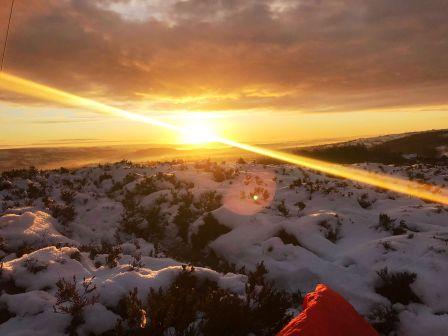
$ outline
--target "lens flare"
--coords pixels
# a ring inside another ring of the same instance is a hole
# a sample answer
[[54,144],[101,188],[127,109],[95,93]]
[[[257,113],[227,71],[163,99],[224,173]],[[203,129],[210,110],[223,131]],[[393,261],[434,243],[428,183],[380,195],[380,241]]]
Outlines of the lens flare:
[[3,72],[4,73],[0,73],[0,89],[21,94],[40,99],[55,102],[67,106],[77,107],[82,108],[102,114],[116,116],[126,118],[135,121],[150,124],[156,126],[163,127],[178,132],[182,131],[182,129],[171,124],[150,117],[135,113],[129,112],[125,110],[111,106],[89,99],[81,97],[53,88]]
[[388,175],[336,164],[314,159],[294,154],[277,151],[241,143],[223,138],[217,138],[216,141],[225,144],[251,152],[283,161],[289,163],[312,169],[335,176],[349,179],[381,188],[431,201],[448,205],[448,190],[435,186],[402,179]]
[[[448,206],[448,190],[435,186],[402,179],[388,175],[371,172],[364,170],[309,158],[302,156],[245,144],[210,134],[207,138],[207,142],[214,141],[254,153],[283,161],[288,163],[313,169],[321,172],[348,179],[400,193],[443,204]],[[84,108],[98,113],[122,117],[135,121],[149,124],[165,128],[178,133],[192,134],[188,130],[153,118],[114,107],[89,99],[80,97],[63,91],[40,84],[10,74],[0,73],[0,89],[58,103],[69,106]]]

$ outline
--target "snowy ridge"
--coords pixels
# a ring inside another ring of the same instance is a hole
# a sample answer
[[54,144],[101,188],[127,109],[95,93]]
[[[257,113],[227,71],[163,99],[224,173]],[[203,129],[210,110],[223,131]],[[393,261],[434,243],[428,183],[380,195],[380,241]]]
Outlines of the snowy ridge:
[[[254,270],[261,261],[269,272],[266,276],[284,291],[307,293],[319,283],[327,284],[346,298],[363,315],[374,322],[373,312],[380,307],[394,312],[398,320],[393,329],[397,335],[447,335],[448,325],[448,209],[443,206],[287,165],[262,165],[243,163],[215,163],[207,161],[188,163],[178,162],[142,165],[125,162],[91,168],[45,171],[28,170],[3,173],[0,182],[0,202],[2,209],[0,220],[0,255],[2,259],[0,309],[2,317],[0,335],[65,335],[71,316],[54,312],[58,280],[76,277],[79,286],[83,278],[93,278],[98,299],[83,312],[84,319],[77,329],[79,335],[102,335],[113,329],[120,317],[114,309],[122,297],[137,287],[139,299],[144,300],[151,289],[166,288],[182,270],[182,265],[189,261],[196,266],[197,276],[215,281],[219,286],[241,296],[245,293],[247,276],[238,272],[242,269]],[[444,186],[448,180],[448,168],[429,165],[389,166],[377,164],[363,164],[358,167]],[[407,272],[416,276],[408,285],[415,297],[408,302],[392,298],[384,289],[386,281],[379,276],[386,269],[389,274]]]

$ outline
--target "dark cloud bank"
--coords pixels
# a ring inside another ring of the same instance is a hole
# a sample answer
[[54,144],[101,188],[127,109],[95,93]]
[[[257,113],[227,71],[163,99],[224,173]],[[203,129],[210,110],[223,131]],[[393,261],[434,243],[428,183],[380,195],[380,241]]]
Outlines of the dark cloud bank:
[[[196,96],[206,98],[197,101],[189,100],[183,108],[211,110],[266,108],[290,111],[345,111],[387,107],[409,107],[446,104],[448,83],[448,2],[444,0],[342,0],[278,1],[197,0],[160,2],[161,11],[144,3],[139,6],[145,15],[126,15],[110,8],[126,7],[126,1],[88,0],[30,0],[17,2],[7,58],[7,71],[67,90],[92,97],[105,97],[114,101],[154,100],[169,109],[176,99]],[[2,28],[7,18],[7,6],[0,6],[0,19]]]

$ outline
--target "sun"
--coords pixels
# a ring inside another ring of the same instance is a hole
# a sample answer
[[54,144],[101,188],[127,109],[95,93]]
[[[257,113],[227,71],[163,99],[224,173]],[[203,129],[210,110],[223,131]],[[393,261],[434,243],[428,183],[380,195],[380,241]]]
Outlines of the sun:
[[192,145],[198,145],[210,143],[215,141],[216,134],[212,125],[208,123],[204,120],[196,120],[193,122],[185,124],[182,128],[182,143]]

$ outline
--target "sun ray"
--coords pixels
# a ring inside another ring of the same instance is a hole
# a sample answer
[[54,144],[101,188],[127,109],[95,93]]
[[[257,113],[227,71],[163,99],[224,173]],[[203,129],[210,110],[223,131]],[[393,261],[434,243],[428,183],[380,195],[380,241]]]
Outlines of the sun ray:
[[[301,156],[237,142],[226,138],[216,136],[212,131],[204,129],[198,130],[185,128],[176,126],[153,118],[114,107],[89,99],[81,97],[9,74],[0,73],[0,89],[58,103],[65,105],[84,108],[99,113],[127,118],[131,120],[165,128],[177,133],[186,134],[191,137],[204,142],[217,142],[261,155],[273,158],[292,164],[314,169],[321,172],[348,179],[400,193],[439,203],[448,205],[448,190],[439,187],[407,180],[384,174],[376,173]],[[206,134],[197,134],[202,132]]]

